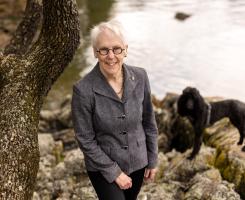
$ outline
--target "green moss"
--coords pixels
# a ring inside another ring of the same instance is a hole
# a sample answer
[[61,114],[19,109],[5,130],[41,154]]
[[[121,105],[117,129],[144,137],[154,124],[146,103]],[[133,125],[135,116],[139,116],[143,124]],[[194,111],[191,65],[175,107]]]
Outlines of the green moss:
[[155,182],[160,183],[163,181],[165,170],[166,172],[166,166],[163,164],[162,164],[158,166],[158,171],[156,175]]
[[231,166],[227,166],[223,171],[222,175],[224,179],[230,182],[234,182],[234,179],[233,181],[234,177],[234,174],[232,172]]
[[238,191],[241,196],[242,199],[245,199],[245,172],[244,172],[242,177],[241,180],[240,185],[238,187]]
[[216,158],[215,163],[215,168],[216,166],[219,170],[223,178],[228,181],[234,183],[236,190],[241,196],[242,200],[243,199],[245,198],[245,171],[243,167],[242,166],[241,160],[238,159],[228,160],[228,152],[224,150],[220,150],[219,148]]
[[217,149],[217,153],[214,165],[217,169],[218,168],[221,173],[222,174],[228,165],[229,163],[228,161],[226,152],[219,149]]
[[64,161],[64,156],[62,152],[63,152],[63,147],[62,143],[56,143],[56,144],[53,150],[53,155],[55,156],[56,160],[56,164],[57,164]]

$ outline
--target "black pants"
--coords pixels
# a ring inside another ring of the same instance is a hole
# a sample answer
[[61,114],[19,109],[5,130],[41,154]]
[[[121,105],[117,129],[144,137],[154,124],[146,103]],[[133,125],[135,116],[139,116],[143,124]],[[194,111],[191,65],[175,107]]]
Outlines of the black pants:
[[93,186],[96,192],[99,199],[100,200],[136,200],[141,187],[143,181],[145,168],[144,168],[134,172],[129,175],[131,177],[132,181],[132,187],[128,189],[124,190],[120,189],[120,188],[115,182],[111,183],[107,182],[106,180],[100,172],[96,172],[88,171],[88,175]]

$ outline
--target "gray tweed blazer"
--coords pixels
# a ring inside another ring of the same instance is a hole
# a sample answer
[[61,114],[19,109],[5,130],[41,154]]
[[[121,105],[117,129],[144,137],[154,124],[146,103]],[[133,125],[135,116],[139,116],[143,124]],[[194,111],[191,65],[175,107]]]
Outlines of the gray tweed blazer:
[[75,84],[73,88],[72,107],[72,115],[75,134],[76,138],[85,158],[85,164],[88,171],[100,171],[108,182],[113,182],[119,175],[122,171],[128,174],[144,167],[152,168],[156,167],[158,150],[157,137],[158,132],[152,105],[149,82],[145,69],[123,65],[124,73],[124,91],[122,99],[118,97],[101,72],[98,62],[94,69],[81,80]]

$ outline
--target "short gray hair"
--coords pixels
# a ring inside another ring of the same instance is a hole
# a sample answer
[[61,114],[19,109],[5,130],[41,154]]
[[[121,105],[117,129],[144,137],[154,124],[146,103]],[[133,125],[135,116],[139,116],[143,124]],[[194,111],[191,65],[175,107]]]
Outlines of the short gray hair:
[[115,20],[111,20],[107,22],[102,22],[99,24],[95,26],[91,29],[91,42],[93,47],[95,47],[97,40],[98,35],[104,30],[106,29],[110,29],[113,32],[118,36],[119,36],[124,44],[127,44],[125,35],[123,26],[122,25],[119,21]]

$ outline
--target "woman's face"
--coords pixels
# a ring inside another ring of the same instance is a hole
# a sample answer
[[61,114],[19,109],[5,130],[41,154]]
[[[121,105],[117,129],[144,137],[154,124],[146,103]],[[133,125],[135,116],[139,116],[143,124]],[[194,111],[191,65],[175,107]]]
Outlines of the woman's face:
[[[126,55],[127,51],[127,45],[124,44],[121,38],[114,33],[110,30],[109,29],[105,29],[98,35],[97,40],[94,49],[94,54],[97,59],[98,57],[98,63],[99,61],[100,68],[104,74],[105,73],[108,76],[112,76],[118,74],[122,68],[123,60]],[[120,52],[121,49],[125,49]],[[110,50],[108,52],[108,49],[112,49]],[[100,52],[97,51],[100,50]]]

